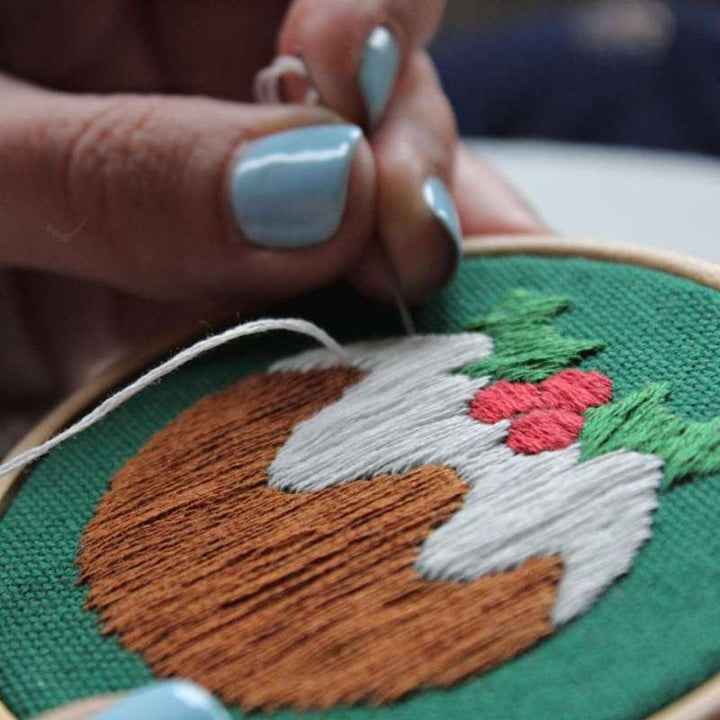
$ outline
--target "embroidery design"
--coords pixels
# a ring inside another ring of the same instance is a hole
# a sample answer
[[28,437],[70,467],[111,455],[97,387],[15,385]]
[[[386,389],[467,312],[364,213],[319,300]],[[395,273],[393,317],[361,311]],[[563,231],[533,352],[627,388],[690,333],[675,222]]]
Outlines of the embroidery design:
[[567,447],[578,438],[584,423],[583,413],[591,407],[599,406],[609,402],[612,396],[612,382],[600,373],[575,370],[565,370],[538,384],[499,382],[479,392],[471,403],[471,418],[490,424],[506,419],[511,421],[506,442],[517,453],[530,454]]
[[244,709],[327,708],[339,703],[388,703],[425,686],[446,686],[507,661],[590,608],[606,587],[627,571],[650,532],[664,467],[667,482],[720,469],[719,422],[687,423],[667,409],[668,388],[652,386],[613,401],[611,378],[570,367],[584,356],[601,350],[600,343],[564,337],[551,323],[567,301],[515,294],[469,332],[359,343],[346,347],[353,368],[340,369],[325,351],[309,351],[276,363],[269,371],[201,401],[157,435],[116,476],[85,533],[79,560],[91,607],[99,611],[105,632],[117,632],[126,648],[140,652],[158,674],[193,678]]

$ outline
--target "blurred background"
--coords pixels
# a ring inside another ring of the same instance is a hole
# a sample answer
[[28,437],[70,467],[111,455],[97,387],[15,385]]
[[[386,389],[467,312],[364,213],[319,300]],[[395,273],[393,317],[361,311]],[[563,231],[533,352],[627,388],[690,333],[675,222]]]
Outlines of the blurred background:
[[453,0],[449,0],[444,20],[444,34],[450,37],[459,31],[469,31],[483,30],[525,18],[540,11],[564,9],[578,4],[576,0],[519,0]]
[[449,0],[444,26],[432,49],[444,86],[456,110],[461,133],[475,139],[475,147],[514,181],[558,232],[676,250],[720,262],[720,82],[720,1],[606,0],[567,3],[560,0]]

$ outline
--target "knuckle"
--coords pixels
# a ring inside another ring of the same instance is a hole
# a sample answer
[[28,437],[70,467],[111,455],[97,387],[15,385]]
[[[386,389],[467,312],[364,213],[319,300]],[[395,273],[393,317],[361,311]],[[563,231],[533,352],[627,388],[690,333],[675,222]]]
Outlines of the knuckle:
[[65,160],[66,188],[71,201],[80,205],[87,204],[90,212],[107,216],[109,211],[126,199],[128,194],[141,200],[143,194],[154,189],[160,179],[159,148],[155,147],[150,131],[156,111],[153,100],[117,98],[105,102],[81,122],[69,140]]
[[185,181],[189,149],[194,147],[198,138],[189,138],[187,128],[169,123],[160,99],[149,97],[119,97],[102,103],[98,109],[86,117],[69,139],[65,151],[64,178],[67,200],[79,216],[87,217],[109,262],[114,263],[118,274],[132,280],[133,284],[163,294],[177,286],[187,246],[177,240],[183,235],[173,232],[172,226],[181,184]]

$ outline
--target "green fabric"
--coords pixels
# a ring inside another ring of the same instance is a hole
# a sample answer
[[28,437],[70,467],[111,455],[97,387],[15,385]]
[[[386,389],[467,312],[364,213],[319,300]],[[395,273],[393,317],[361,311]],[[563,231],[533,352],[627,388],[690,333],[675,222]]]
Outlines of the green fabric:
[[468,323],[467,328],[481,330],[492,337],[494,342],[494,352],[490,357],[464,366],[460,371],[472,377],[492,376],[496,379],[512,381],[539,382],[574,364],[584,356],[599,351],[604,346],[596,341],[582,340],[564,336],[552,323],[555,317],[570,306],[571,302],[569,298],[539,296],[523,291],[513,291],[500,305],[484,316]]
[[[424,691],[391,707],[338,709],[326,714],[278,712],[272,718],[311,720],[322,718],[402,720],[483,720],[580,718],[587,720],[643,717],[697,686],[720,669],[720,474],[678,484],[661,496],[661,505],[654,515],[653,538],[640,553],[630,574],[610,588],[593,609],[532,650],[491,672],[446,691]],[[95,615],[82,609],[87,589],[76,585],[77,571],[73,564],[79,537],[114,472],[143,445],[150,435],[197,399],[304,345],[292,336],[244,340],[193,363],[150,388],[86,433],[62,446],[33,470],[0,524],[0,697],[22,718],[85,695],[129,688],[151,680],[151,673],[140,657],[124,652],[115,637],[101,637]],[[568,337],[603,339],[607,348],[580,363],[612,377],[618,401],[651,383],[670,382],[672,410],[687,421],[705,421],[720,415],[720,293],[685,280],[638,268],[577,259],[517,257],[466,260],[455,283],[416,314],[419,327],[426,331],[457,331],[517,288],[571,298],[572,306],[552,323]],[[352,337],[399,332],[394,311],[366,305],[345,293],[325,293],[291,310],[317,321],[341,339],[351,339],[343,329],[357,328]]]
[[672,389],[668,383],[650,385],[616,402],[602,407],[589,409],[580,439],[583,459],[587,459],[619,449],[636,450],[663,458],[665,488],[684,477],[720,472],[720,418],[704,422],[690,422],[675,415],[666,405]]

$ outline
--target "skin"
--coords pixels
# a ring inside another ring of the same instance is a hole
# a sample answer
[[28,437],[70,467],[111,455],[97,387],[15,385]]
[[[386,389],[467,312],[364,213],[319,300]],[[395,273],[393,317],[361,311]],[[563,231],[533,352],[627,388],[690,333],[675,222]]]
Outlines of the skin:
[[[200,4],[191,0],[61,0],[51,3],[4,2],[0,44],[0,261],[25,313],[33,348],[42,347],[48,363],[23,358],[17,343],[11,371],[0,362],[5,385],[16,383],[13,372],[30,368],[61,392],[81,382],[102,364],[172,330],[201,329],[200,324],[259,312],[269,304],[335,281],[349,282],[374,299],[388,299],[388,286],[378,254],[378,235],[394,260],[404,295],[412,303],[427,297],[448,281],[453,263],[452,245],[421,199],[422,181],[434,173],[452,189],[465,234],[530,233],[545,230],[535,214],[493,170],[458,144],[453,114],[424,48],[433,35],[442,15],[442,0],[208,0]],[[302,125],[347,121],[365,125],[364,106],[355,78],[365,39],[380,23],[392,29],[401,49],[401,68],[383,120],[359,147],[351,172],[346,210],[339,232],[328,243],[296,251],[259,249],[242,237],[230,221],[224,183],[231,161],[253,138]],[[251,105],[251,79],[278,54],[301,50],[324,103],[324,107]]]
[[[373,298],[387,299],[388,288],[375,237],[381,236],[398,270],[404,295],[411,303],[428,296],[448,280],[452,261],[450,244],[422,201],[420,187],[429,174],[439,175],[453,190],[465,234],[532,232],[543,230],[539,219],[493,170],[458,146],[453,116],[423,47],[435,32],[442,10],[441,0],[209,0],[200,7],[191,0],[102,0],[89,6],[80,0],[35,4],[14,0],[4,3],[0,57],[0,264],[26,271],[13,276],[25,308],[31,308],[31,331],[52,361],[44,370],[60,390],[81,382],[99,361],[131,351],[162,331],[199,328],[199,322],[260,312],[268,304],[334,281],[348,281]],[[240,236],[229,220],[223,182],[231,159],[252,138],[300,125],[349,120],[364,125],[364,107],[355,79],[366,36],[379,23],[391,28],[401,48],[401,69],[384,119],[359,149],[352,172],[344,221],[335,238],[320,246],[298,251],[275,251],[254,247]],[[278,52],[293,53],[300,49],[327,108],[250,105],[252,77]]]
[[40,716],[35,720],[83,720],[88,719],[111,707],[121,700],[123,696],[98,696],[87,700],[69,705],[49,713]]

